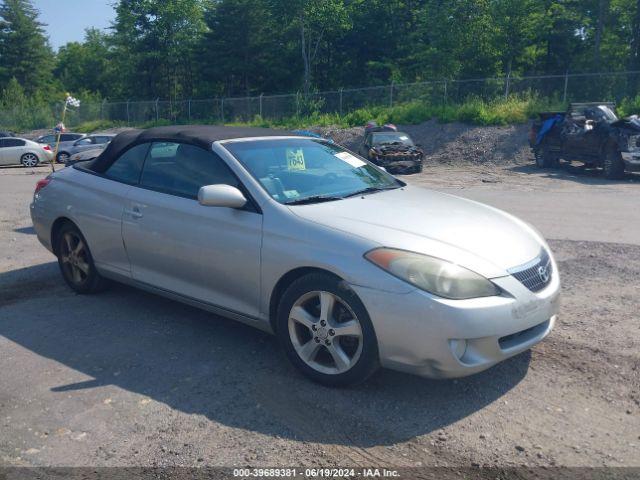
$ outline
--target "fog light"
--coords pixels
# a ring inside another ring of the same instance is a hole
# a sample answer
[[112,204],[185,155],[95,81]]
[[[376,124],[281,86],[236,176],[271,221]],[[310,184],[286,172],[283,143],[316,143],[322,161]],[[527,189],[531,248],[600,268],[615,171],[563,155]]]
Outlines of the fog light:
[[451,350],[458,360],[462,358],[466,352],[467,346],[467,341],[463,339],[453,339],[449,341]]

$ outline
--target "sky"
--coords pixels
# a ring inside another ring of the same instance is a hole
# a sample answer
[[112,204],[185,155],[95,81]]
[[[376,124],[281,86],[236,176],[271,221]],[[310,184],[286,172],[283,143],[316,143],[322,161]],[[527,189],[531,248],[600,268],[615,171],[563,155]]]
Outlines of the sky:
[[112,5],[113,0],[33,0],[33,4],[40,12],[40,21],[48,25],[45,28],[49,36],[52,47],[56,50],[61,46],[71,41],[81,41],[84,37],[85,28],[94,27],[102,29],[108,28],[115,15]]

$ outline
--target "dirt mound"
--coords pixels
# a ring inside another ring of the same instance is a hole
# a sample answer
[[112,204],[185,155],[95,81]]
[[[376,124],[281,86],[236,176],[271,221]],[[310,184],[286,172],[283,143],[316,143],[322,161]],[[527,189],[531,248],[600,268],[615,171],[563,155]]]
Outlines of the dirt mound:
[[[426,153],[426,163],[460,164],[469,162],[477,164],[493,163],[492,164],[528,163],[532,160],[527,140],[528,125],[482,127],[458,123],[443,124],[433,120],[418,125],[398,125],[399,130],[406,132],[412,137],[415,143],[422,145]],[[364,131],[364,127],[355,127],[350,129],[320,128],[313,129],[318,133],[332,138],[338,143],[353,151],[357,151],[360,146]]]

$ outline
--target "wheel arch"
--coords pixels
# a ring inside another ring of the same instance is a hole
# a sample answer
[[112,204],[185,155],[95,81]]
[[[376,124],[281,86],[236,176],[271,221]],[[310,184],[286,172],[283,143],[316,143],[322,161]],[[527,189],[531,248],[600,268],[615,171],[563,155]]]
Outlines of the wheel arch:
[[69,224],[74,226],[74,227],[78,228],[76,224],[70,218],[62,216],[56,219],[53,223],[51,229],[51,235],[50,237],[51,247],[54,254],[57,255],[56,241],[55,241],[60,230],[65,224]]
[[284,293],[291,284],[300,278],[313,273],[320,273],[329,275],[344,283],[344,279],[335,273],[323,268],[306,266],[308,267],[298,267],[285,273],[276,283],[270,295],[269,308],[269,321],[273,332],[276,332],[276,321],[278,305]]

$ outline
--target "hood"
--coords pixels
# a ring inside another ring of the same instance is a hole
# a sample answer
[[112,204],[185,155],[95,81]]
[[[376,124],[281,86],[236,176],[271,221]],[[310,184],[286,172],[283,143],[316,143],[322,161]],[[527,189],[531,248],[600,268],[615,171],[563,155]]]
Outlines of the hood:
[[490,278],[508,275],[506,270],[527,263],[536,257],[545,243],[536,231],[525,223],[502,211],[479,203],[454,196],[411,186],[400,189],[337,201],[289,207],[293,213],[307,220],[371,240],[374,245],[402,249],[425,254],[451,261]]

